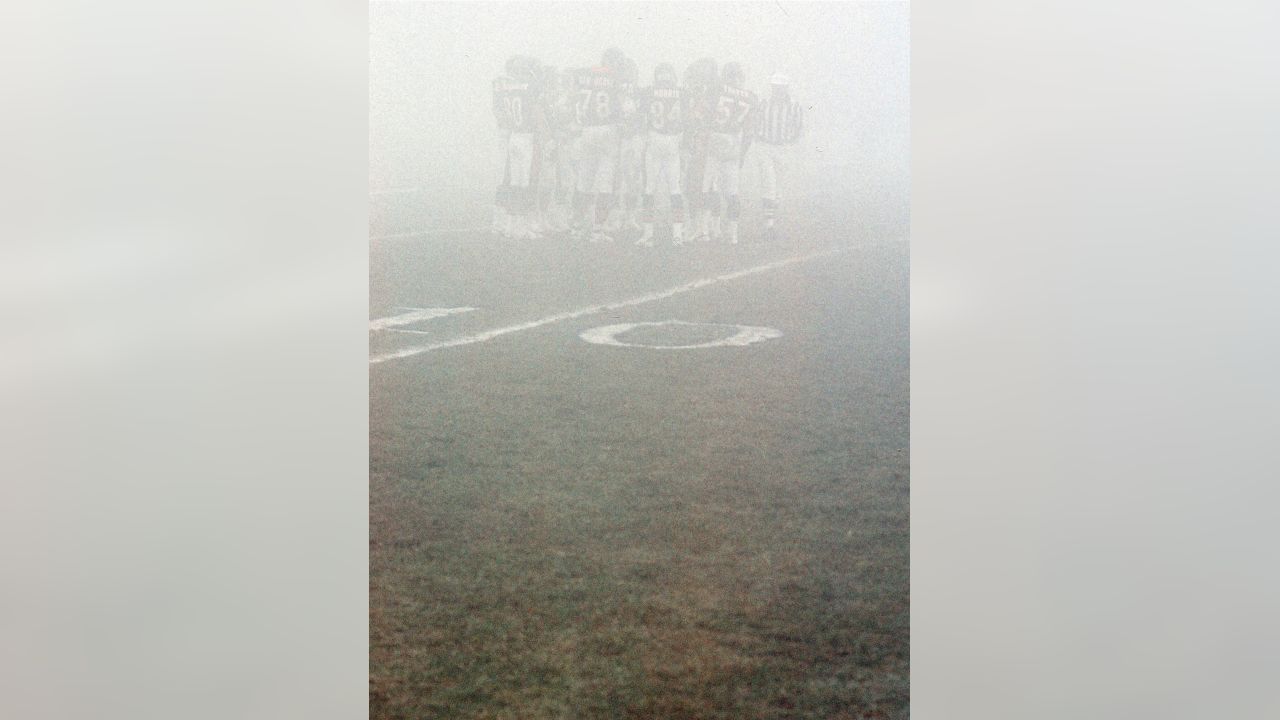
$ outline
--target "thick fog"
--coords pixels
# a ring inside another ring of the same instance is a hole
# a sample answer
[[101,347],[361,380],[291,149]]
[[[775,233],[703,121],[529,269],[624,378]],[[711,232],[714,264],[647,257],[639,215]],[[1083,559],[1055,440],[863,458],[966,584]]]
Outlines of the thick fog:
[[[905,3],[459,3],[377,2],[370,5],[370,190],[402,187],[460,186],[479,189],[491,188],[495,123],[491,110],[491,84],[510,55],[524,52],[560,69],[597,64],[604,49],[615,45],[638,63],[642,85],[649,85],[657,62],[671,62],[679,72],[701,56],[744,64],[748,88],[765,97],[768,77],[779,70],[792,77],[792,95],[805,105],[807,127],[791,182],[791,192],[867,193],[905,208],[909,161],[909,6]],[[754,187],[749,174],[743,176],[747,196]]]

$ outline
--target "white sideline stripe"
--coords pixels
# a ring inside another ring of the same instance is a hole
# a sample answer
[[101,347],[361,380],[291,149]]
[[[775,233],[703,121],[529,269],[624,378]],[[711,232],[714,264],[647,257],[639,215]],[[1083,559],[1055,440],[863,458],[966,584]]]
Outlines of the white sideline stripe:
[[487,231],[489,228],[486,226],[474,226],[476,227],[445,229],[422,230],[404,233],[380,236],[371,236],[371,240],[375,241],[388,239],[405,238],[436,234],[450,234]]
[[404,308],[407,312],[384,318],[376,319],[370,322],[370,331],[382,330],[445,316],[472,311],[476,308],[466,307],[458,308]]
[[546,325],[611,310],[634,306],[667,298],[703,287],[740,278],[823,257],[827,257],[843,252],[848,248],[839,248],[827,251],[789,258],[742,270],[693,281],[664,290],[650,293],[619,301],[581,308],[514,325],[507,326],[447,341],[404,348],[390,353],[372,356],[369,361],[371,365],[437,350],[483,342],[508,334],[537,328]]
[[422,187],[402,187],[400,188],[392,188],[376,190],[370,192],[370,195],[376,195],[397,194],[421,191]]

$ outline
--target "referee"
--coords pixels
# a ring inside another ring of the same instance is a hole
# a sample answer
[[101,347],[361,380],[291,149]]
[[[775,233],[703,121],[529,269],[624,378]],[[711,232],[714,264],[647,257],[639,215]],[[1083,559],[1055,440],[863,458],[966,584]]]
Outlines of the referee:
[[789,93],[790,79],[782,73],[775,73],[770,79],[770,96],[761,103],[757,115],[756,139],[754,156],[761,185],[761,194],[766,235],[772,238],[779,197],[779,177],[784,172],[795,145],[803,134],[803,112],[799,103],[791,99]]

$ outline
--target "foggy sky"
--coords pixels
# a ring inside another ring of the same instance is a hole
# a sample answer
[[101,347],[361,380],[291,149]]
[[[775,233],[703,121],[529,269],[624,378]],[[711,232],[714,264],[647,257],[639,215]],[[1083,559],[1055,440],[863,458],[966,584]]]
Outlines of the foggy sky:
[[638,63],[643,86],[651,83],[653,66],[662,61],[673,62],[679,72],[699,57],[710,55],[722,64],[733,59],[745,65],[748,88],[766,95],[768,75],[780,70],[793,78],[793,96],[805,103],[808,127],[795,180],[799,185],[820,184],[841,173],[820,166],[841,165],[851,169],[857,181],[905,194],[908,182],[909,4],[895,2],[785,3],[499,3],[373,2],[370,7],[370,188],[442,185],[489,188],[495,127],[491,111],[490,84],[511,54],[526,53],[559,68],[595,65],[606,47],[617,46]]

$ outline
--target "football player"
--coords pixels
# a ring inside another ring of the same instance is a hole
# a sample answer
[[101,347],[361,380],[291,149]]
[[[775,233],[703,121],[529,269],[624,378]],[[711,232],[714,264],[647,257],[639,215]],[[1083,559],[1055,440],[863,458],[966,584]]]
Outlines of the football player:
[[[716,92],[710,120],[710,133],[708,139],[708,160],[702,189],[713,210],[719,209],[721,196],[727,211],[728,223],[727,239],[730,244],[738,244],[738,228],[741,206],[739,195],[740,170],[752,138],[750,130],[754,128],[754,111],[758,103],[756,94],[745,89],[745,73],[740,64],[731,61],[722,67],[721,82]],[[713,240],[720,239],[721,231],[718,212],[709,232]],[[699,217],[700,234],[706,227],[707,211],[705,202]]]
[[[684,134],[682,138],[681,153],[684,197],[688,200],[691,212],[700,217],[704,202],[702,189],[707,161],[707,148],[714,93],[718,80],[718,65],[713,58],[701,58],[685,69],[682,99]],[[695,239],[709,239],[705,227],[699,232],[695,232]]]
[[613,204],[614,180],[618,157],[622,110],[620,80],[626,58],[620,50],[612,47],[603,54],[600,66],[575,73],[575,116],[581,128],[577,174],[577,190],[574,201],[579,234],[587,234],[591,242],[612,241],[611,237],[605,232],[604,223]]
[[620,139],[618,169],[615,185],[617,196],[617,211],[615,221],[609,225],[611,232],[641,230],[637,220],[643,185],[643,166],[645,135],[645,116],[637,111],[638,79],[638,66],[628,57],[623,64],[619,88],[622,116],[619,127]]
[[495,110],[505,114],[505,125],[510,128],[506,153],[506,179],[509,186],[507,223],[504,235],[512,239],[525,240],[537,238],[530,221],[536,204],[534,180],[536,147],[535,134],[540,132],[541,104],[536,85],[536,60],[521,56],[510,70],[509,75],[495,82]]
[[762,101],[758,108],[753,151],[761,187],[761,199],[764,221],[764,237],[771,239],[776,237],[774,229],[780,194],[779,189],[785,171],[792,160],[795,147],[804,131],[804,107],[791,97],[789,92],[790,78],[783,73],[775,73],[770,79],[770,96]]
[[511,115],[505,102],[506,88],[515,82],[513,78],[522,60],[519,56],[513,55],[506,62],[504,72],[493,81],[493,110],[498,129],[496,148],[496,189],[491,230],[494,234],[507,235],[509,220],[508,212],[511,194],[508,163],[508,151],[511,129]]
[[560,74],[558,95],[552,107],[551,125],[556,147],[555,157],[556,175],[556,210],[554,214],[554,229],[558,232],[569,230],[572,217],[572,209],[576,184],[576,170],[581,150],[579,143],[581,127],[577,122],[575,104],[576,72],[566,70]]
[[559,230],[555,208],[559,178],[557,158],[559,148],[555,125],[557,108],[560,97],[559,74],[555,68],[539,64],[535,78],[539,115],[535,135],[535,166],[533,183],[535,190],[534,232],[540,234]]
[[644,190],[643,233],[637,245],[653,246],[654,194],[660,191],[669,194],[672,219],[672,238],[675,245],[683,245],[683,204],[680,186],[681,176],[680,138],[684,127],[682,114],[684,109],[675,69],[670,63],[661,63],[654,70],[653,85],[643,93],[639,111],[645,119],[648,135],[644,153]]

